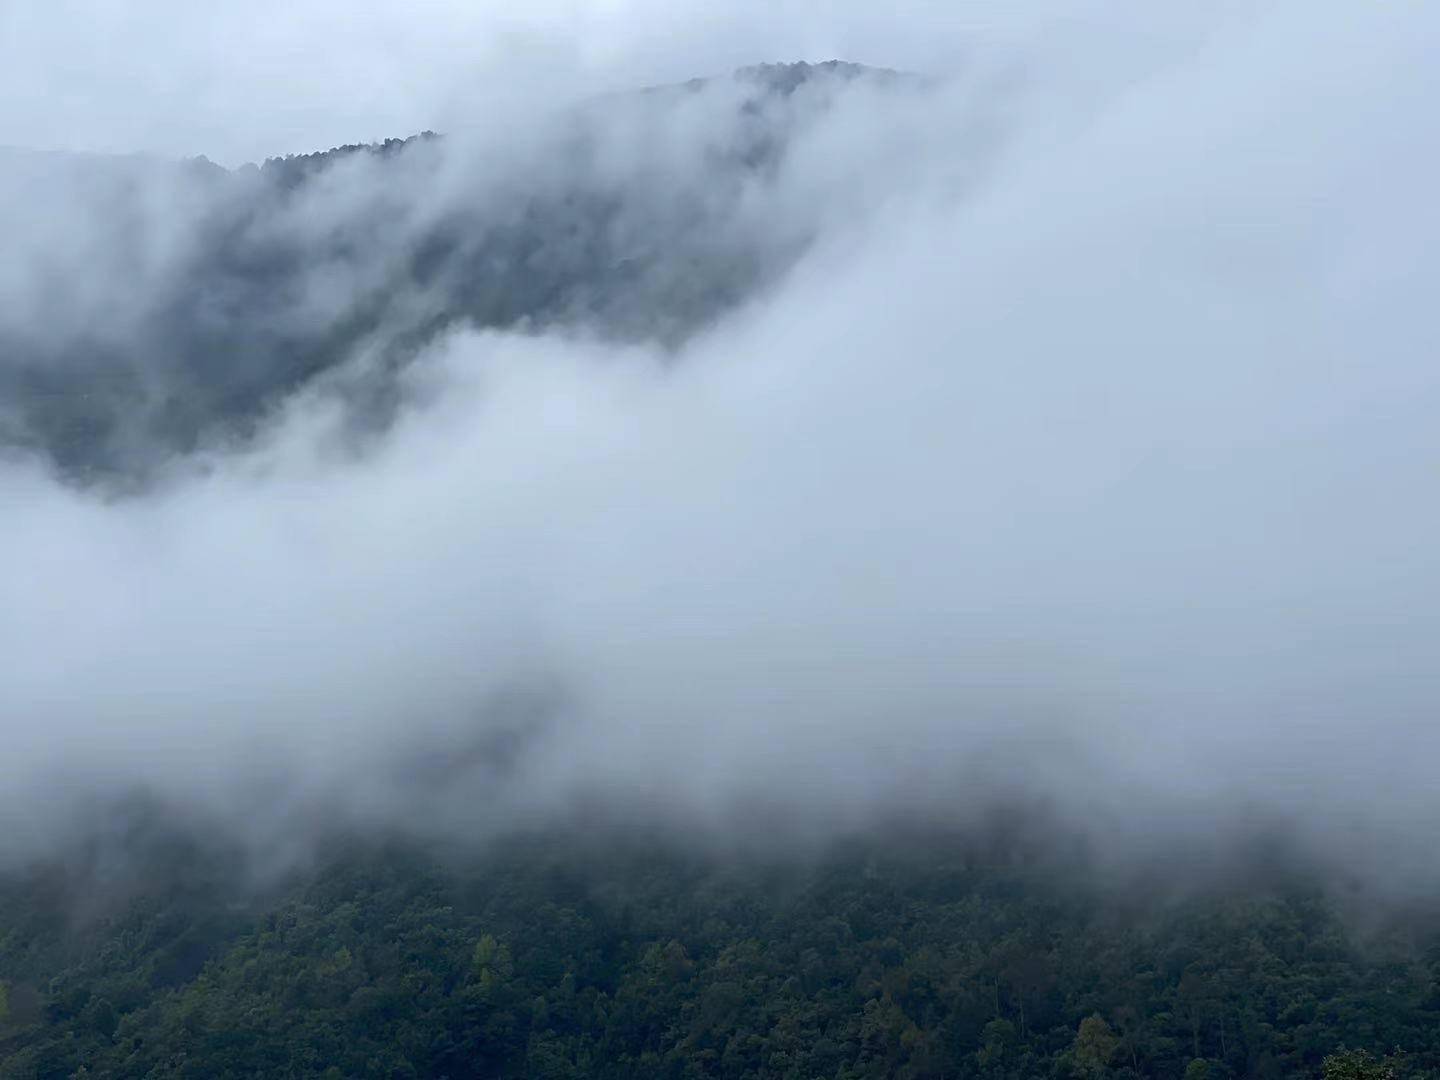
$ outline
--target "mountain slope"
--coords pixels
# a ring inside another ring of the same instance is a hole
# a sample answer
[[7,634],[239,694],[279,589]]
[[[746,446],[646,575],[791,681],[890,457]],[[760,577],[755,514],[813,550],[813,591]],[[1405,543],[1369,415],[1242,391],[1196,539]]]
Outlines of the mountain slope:
[[669,849],[582,845],[533,835],[480,859],[436,860],[405,849],[336,851],[323,866],[261,896],[227,889],[221,862],[194,850],[171,849],[143,866],[149,892],[65,927],[66,904],[94,897],[95,881],[76,873],[0,883],[0,969],[13,1003],[0,1028],[0,1077],[135,1076],[614,1077],[835,1078],[1231,1077],[1310,1078],[1340,1046],[1410,1051],[1404,1076],[1440,1077],[1440,950],[1432,924],[1403,920],[1360,931],[1305,882],[1200,895],[1166,903],[1144,893],[1058,883],[1041,870],[934,837],[913,850],[899,837],[851,846],[799,866],[711,861]]
[[[782,183],[791,150],[851,93],[912,94],[919,84],[895,73],[835,63],[759,66],[729,76],[588,103],[564,116],[468,143],[425,134],[268,161],[231,172],[209,163],[12,154],[0,161],[13,255],[0,277],[11,300],[0,316],[0,447],[41,455],[73,478],[141,479],[175,454],[248,440],[271,409],[297,389],[361,357],[370,375],[394,369],[449,326],[580,332],[620,341],[676,345],[783,274],[813,238],[819,222],[789,201]],[[369,420],[383,422],[395,389],[383,376],[349,386]]]

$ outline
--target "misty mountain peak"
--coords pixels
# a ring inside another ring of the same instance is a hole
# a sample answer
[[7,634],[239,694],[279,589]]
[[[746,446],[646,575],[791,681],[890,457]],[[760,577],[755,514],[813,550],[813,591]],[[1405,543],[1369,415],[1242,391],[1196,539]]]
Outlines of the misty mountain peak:
[[789,94],[806,83],[819,79],[837,79],[847,81],[862,79],[890,80],[901,77],[901,73],[890,69],[833,59],[813,64],[803,61],[788,63],[764,63],[738,68],[733,75],[737,80],[754,83],[779,94]]
[[[297,391],[340,372],[359,351],[380,359],[360,383],[368,425],[394,408],[393,377],[436,336],[459,325],[530,333],[556,329],[672,349],[779,277],[805,249],[814,231],[813,213],[782,212],[779,178],[791,149],[836,115],[832,107],[848,86],[871,78],[893,82],[896,72],[830,61],[745,67],[730,75],[592,100],[491,147],[476,135],[420,134],[272,158],[230,172],[202,156],[140,169],[68,154],[53,158],[46,176],[0,165],[0,182],[14,189],[3,205],[18,217],[6,234],[35,238],[34,251],[15,251],[12,301],[0,318],[0,446],[49,460],[70,477],[147,477],[159,463],[219,445],[245,445],[270,411]],[[42,265],[90,288],[61,297],[28,268]],[[822,96],[791,106],[797,90],[824,85]],[[834,184],[818,171],[807,183]],[[71,192],[63,211],[55,195]]]

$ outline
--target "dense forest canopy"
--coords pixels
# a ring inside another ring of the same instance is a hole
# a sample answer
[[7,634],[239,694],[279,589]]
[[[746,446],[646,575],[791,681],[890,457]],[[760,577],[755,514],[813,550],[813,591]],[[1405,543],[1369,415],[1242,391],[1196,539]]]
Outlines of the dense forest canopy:
[[1265,872],[1196,889],[1166,890],[1163,881],[1093,879],[1076,863],[1061,868],[1032,841],[900,830],[851,840],[800,859],[724,858],[630,837],[526,835],[484,855],[336,841],[320,862],[262,885],[237,879],[227,856],[140,819],[118,841],[132,863],[119,879],[100,852],[6,877],[0,887],[0,964],[9,1012],[0,1018],[0,1076],[588,1077],[861,1078],[1208,1077],[1307,1078],[1440,1077],[1440,918],[1330,895],[1303,874]]

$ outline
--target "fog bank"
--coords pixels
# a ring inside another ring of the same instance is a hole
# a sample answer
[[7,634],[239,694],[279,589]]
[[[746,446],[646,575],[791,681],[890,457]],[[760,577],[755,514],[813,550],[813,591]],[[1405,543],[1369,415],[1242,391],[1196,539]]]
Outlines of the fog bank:
[[[388,375],[401,403],[385,425],[357,443],[346,399],[309,383],[270,406],[243,447],[201,446],[144,493],[118,499],[68,481],[25,453],[0,469],[0,612],[0,801],[11,854],[42,850],[77,805],[139,786],[219,818],[262,850],[296,842],[319,819],[476,838],[598,805],[719,834],[752,828],[757,806],[785,833],[822,838],[889,812],[967,821],[1004,798],[1037,796],[1092,833],[1107,860],[1189,843],[1200,858],[1249,828],[1282,820],[1304,848],[1392,883],[1432,885],[1440,639],[1440,378],[1434,366],[1440,152],[1429,133],[1440,16],[1420,8],[1282,4],[1228,18],[1152,55],[1102,50],[1050,72],[1009,61],[894,110],[871,95],[842,100],[765,191],[754,237],[803,223],[803,254],[677,342],[647,332],[618,339],[586,320],[505,331],[451,323]],[[336,377],[368,379],[376,356],[357,344]],[[650,146],[688,146],[683,123]]]

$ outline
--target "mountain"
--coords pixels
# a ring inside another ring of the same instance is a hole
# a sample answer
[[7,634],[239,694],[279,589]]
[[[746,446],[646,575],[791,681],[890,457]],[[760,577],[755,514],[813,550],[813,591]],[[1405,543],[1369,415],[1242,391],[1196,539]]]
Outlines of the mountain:
[[587,102],[560,117],[466,143],[431,133],[280,158],[230,171],[201,158],[183,162],[12,152],[0,158],[1,223],[13,247],[0,281],[8,298],[0,318],[0,450],[43,458],[74,481],[142,482],[174,457],[208,447],[245,445],[286,397],[363,357],[368,376],[344,387],[358,415],[380,424],[397,403],[392,373],[447,329],[460,325],[526,332],[560,331],[672,349],[785,273],[813,239],[817,221],[778,204],[789,154],[850,93],[913,94],[920,81],[890,71],[835,63],[760,65],[725,76]]

